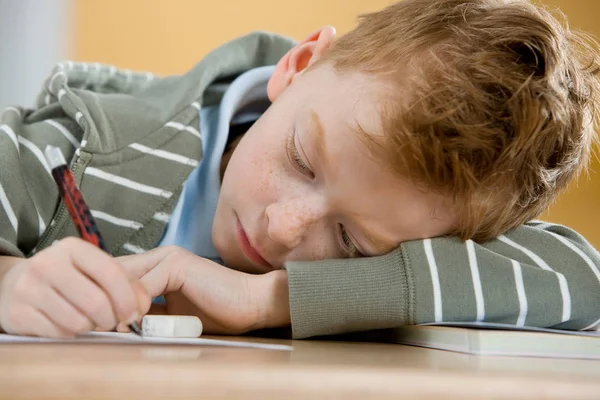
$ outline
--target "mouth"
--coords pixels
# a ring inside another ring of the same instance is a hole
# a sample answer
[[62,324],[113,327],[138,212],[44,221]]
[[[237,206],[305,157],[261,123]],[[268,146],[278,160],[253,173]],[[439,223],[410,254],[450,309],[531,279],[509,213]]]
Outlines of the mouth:
[[247,235],[240,222],[239,218],[236,218],[236,230],[238,242],[242,251],[247,258],[252,262],[262,268],[266,270],[273,270],[272,265],[267,262],[260,254],[256,248],[252,245]]

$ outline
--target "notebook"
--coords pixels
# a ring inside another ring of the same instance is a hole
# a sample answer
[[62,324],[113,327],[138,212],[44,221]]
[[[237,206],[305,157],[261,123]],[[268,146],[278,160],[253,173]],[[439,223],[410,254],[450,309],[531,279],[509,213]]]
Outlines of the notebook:
[[539,328],[519,327],[512,325],[484,323],[445,323],[441,324],[427,324],[401,327],[394,330],[394,341],[399,343],[477,355],[564,358],[587,359],[600,360],[600,331],[569,331]]

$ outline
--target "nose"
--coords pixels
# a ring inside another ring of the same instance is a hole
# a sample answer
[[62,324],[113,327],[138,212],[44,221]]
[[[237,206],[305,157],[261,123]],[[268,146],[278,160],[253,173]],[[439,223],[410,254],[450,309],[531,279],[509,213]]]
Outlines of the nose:
[[268,226],[267,231],[270,239],[280,243],[291,250],[299,246],[302,241],[310,230],[316,223],[324,218],[326,211],[322,201],[305,197],[300,199],[290,199],[289,201],[272,203],[266,209],[267,222]]

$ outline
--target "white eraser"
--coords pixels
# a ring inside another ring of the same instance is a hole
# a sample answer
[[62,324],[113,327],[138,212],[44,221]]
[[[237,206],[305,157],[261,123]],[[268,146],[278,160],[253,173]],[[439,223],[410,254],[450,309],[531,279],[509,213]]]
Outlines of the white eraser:
[[162,315],[145,315],[142,320],[142,336],[153,337],[180,338],[196,338],[200,336],[203,328],[202,323],[198,317],[194,316]]

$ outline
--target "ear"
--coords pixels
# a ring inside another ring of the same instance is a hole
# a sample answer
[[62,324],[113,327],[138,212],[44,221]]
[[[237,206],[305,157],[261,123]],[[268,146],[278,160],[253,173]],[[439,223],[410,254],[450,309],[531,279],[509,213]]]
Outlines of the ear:
[[310,35],[291,49],[286,54],[278,63],[268,83],[267,92],[269,98],[271,102],[275,101],[285,90],[290,85],[294,78],[322,56],[334,41],[336,34],[335,28],[331,26],[326,26],[310,34]]

